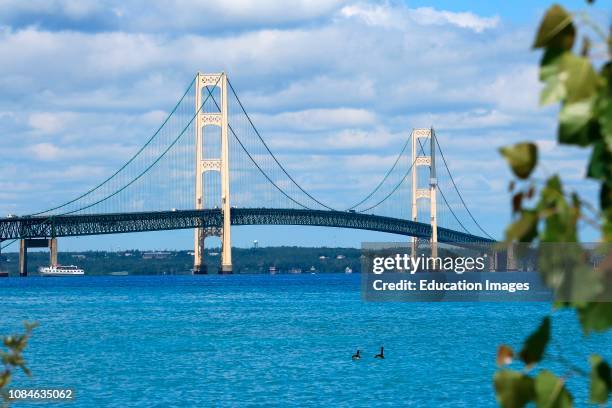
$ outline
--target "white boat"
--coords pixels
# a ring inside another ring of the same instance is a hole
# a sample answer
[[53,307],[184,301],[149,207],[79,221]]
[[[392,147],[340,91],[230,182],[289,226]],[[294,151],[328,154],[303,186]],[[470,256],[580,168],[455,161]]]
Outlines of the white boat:
[[85,274],[84,270],[74,265],[62,266],[64,265],[49,265],[51,266],[40,267],[39,272],[41,276],[82,276]]
[[345,269],[345,274],[352,274],[353,270],[348,265]]

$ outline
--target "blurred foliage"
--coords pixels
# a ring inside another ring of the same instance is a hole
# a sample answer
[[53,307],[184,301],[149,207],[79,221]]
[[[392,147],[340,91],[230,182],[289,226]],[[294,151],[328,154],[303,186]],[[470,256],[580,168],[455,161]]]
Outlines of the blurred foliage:
[[27,375],[31,375],[30,371],[27,367],[23,356],[23,352],[26,347],[33,330],[37,325],[37,323],[30,323],[24,322],[24,333],[19,335],[8,335],[2,338],[3,347],[0,351],[0,358],[3,366],[0,372],[0,396],[3,407],[7,407],[9,403],[8,391],[7,390],[15,370],[20,369]]
[[[559,5],[554,5],[545,12],[532,47],[543,51],[540,67],[540,79],[544,85],[540,95],[541,105],[560,103],[557,137],[560,144],[590,148],[591,152],[586,175],[600,184],[599,209],[583,200],[575,193],[567,194],[559,175],[552,175],[542,183],[531,176],[538,163],[538,148],[533,142],[526,142],[504,147],[500,151],[521,183],[511,182],[513,221],[506,231],[506,242],[549,242],[578,243],[578,223],[584,222],[601,230],[602,242],[612,243],[612,35],[599,27],[584,13],[570,13]],[[562,378],[547,370],[540,370],[536,376],[530,375],[530,370],[547,358],[546,349],[551,337],[552,316],[546,316],[539,327],[525,340],[519,356],[524,366],[524,371],[502,369],[495,374],[494,386],[498,402],[503,407],[522,407],[531,403],[538,407],[571,407],[574,399],[564,385],[567,377],[573,375],[588,377],[590,384],[589,403],[606,404],[612,389],[609,364],[599,355],[590,356],[591,374],[568,362],[562,355],[556,360],[567,369]],[[546,254],[540,258],[538,269],[544,280],[551,287],[562,284],[567,277],[559,275],[562,268],[575,267],[572,275],[572,289],[584,300],[554,304],[557,308],[571,308],[576,311],[584,334],[609,330],[612,326],[612,303],[603,301],[602,294],[611,290],[612,256],[608,253],[596,272],[578,268],[581,251],[578,244],[561,253]],[[497,362],[500,367],[511,363],[514,352],[509,346],[503,345],[498,348]],[[581,50],[575,53],[579,29],[583,32]],[[599,46],[597,53],[593,53],[594,45]]]

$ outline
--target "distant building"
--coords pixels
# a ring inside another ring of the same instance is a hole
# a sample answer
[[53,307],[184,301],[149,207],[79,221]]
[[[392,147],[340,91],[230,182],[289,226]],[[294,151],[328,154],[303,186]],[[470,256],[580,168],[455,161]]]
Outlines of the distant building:
[[327,257],[322,255],[320,256],[319,257],[320,260],[324,260],[328,258]]
[[258,242],[259,241],[255,240],[253,242],[253,248],[258,248]]
[[73,253],[72,258],[77,259],[86,259],[86,255],[80,254],[74,254]]
[[337,254],[336,259],[342,260],[340,259],[345,259],[345,256],[340,254],[341,255],[338,255]]
[[156,251],[154,252],[144,252],[143,255],[143,259],[163,259],[167,258],[172,254],[169,252]]

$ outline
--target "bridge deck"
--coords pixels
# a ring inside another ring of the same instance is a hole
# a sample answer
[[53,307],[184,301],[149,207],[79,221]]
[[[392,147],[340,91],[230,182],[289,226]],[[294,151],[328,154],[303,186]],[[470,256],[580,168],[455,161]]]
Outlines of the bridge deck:
[[[199,227],[222,227],[222,215],[220,209],[206,209],[204,210],[190,210],[79,215],[61,215],[57,216],[0,218],[0,241],[4,240],[24,238],[42,238],[123,233],[194,228]],[[418,222],[387,217],[350,212],[315,210],[254,208],[233,208],[231,212],[231,225],[291,225],[320,226],[368,230],[429,239],[431,235],[431,225]],[[490,239],[439,227],[438,232],[438,242],[460,243],[481,242],[495,242]]]

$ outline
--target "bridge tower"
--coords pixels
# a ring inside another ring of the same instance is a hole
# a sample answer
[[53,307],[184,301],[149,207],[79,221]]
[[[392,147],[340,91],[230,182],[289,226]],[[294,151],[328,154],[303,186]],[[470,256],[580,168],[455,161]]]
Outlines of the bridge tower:
[[[412,163],[414,163],[412,171],[412,220],[417,222],[418,214],[418,208],[417,203],[419,199],[429,199],[430,203],[430,222],[432,230],[432,234],[430,240],[431,245],[432,257],[437,257],[437,206],[436,202],[437,188],[437,182],[435,164],[435,154],[436,148],[435,133],[433,128],[415,128],[412,132]],[[419,167],[429,167],[429,187],[425,188],[418,185],[417,171]],[[412,242],[412,255],[416,256],[418,238],[413,237]],[[425,145],[420,143],[420,139],[429,140],[429,156]],[[424,152],[421,151],[421,145],[423,147]]]
[[[205,249],[205,239],[207,235],[220,236],[222,244],[220,273],[228,274],[232,273],[230,205],[228,120],[227,75],[223,72],[215,74],[206,74],[198,73],[196,78],[195,95],[196,122],[195,129],[196,156],[195,171],[196,175],[195,182],[195,209],[204,209],[203,190],[208,187],[203,185],[204,173],[210,171],[216,171],[220,173],[221,185],[221,208],[223,220],[221,228],[200,227],[195,229],[194,238],[194,274],[208,273],[204,257]],[[218,158],[203,158],[203,148],[207,126],[216,126],[221,128],[221,150]],[[220,91],[219,112],[205,112],[201,105],[208,94],[214,87],[218,87]]]

